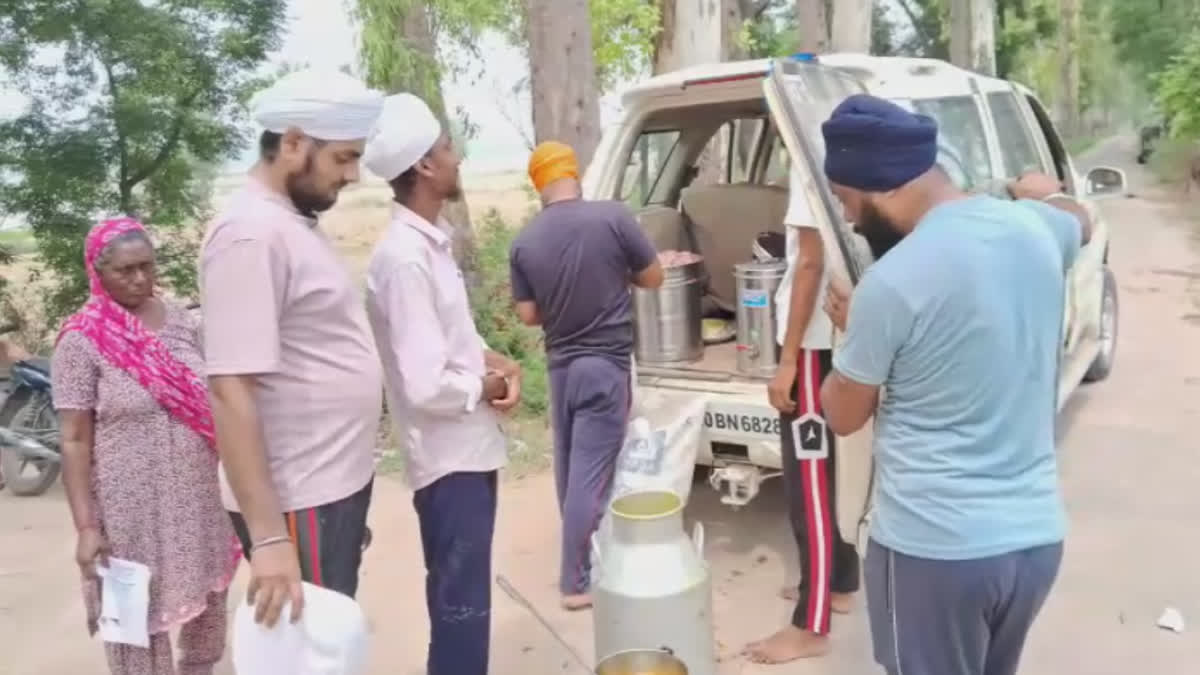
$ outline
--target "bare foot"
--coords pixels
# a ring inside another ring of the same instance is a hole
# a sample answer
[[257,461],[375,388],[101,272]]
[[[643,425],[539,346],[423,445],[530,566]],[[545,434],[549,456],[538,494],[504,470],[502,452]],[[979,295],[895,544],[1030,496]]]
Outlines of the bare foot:
[[590,594],[585,593],[583,594],[567,595],[563,596],[561,603],[564,609],[570,611],[576,611],[586,609],[592,607],[592,599]]
[[[853,594],[831,593],[830,598],[830,608],[832,612],[839,614],[848,614],[852,612],[854,605]],[[799,598],[799,592],[796,585],[782,587],[779,592],[780,597],[790,602],[797,602]]]
[[744,653],[751,662],[762,664],[782,664],[799,659],[819,657],[827,654],[831,650],[828,636],[815,634],[793,626],[787,626],[764,640],[752,643],[746,646]]
[[830,593],[830,607],[832,612],[840,614],[850,614],[854,607],[854,598],[853,594],[835,593]]

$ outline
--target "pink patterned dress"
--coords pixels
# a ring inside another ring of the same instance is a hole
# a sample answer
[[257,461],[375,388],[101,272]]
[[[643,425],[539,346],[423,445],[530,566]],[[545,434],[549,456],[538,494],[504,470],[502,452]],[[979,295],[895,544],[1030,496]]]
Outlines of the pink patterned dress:
[[[92,488],[101,528],[111,547],[111,555],[147,564],[152,571],[150,594],[150,633],[161,633],[183,625],[206,612],[213,592],[224,594],[238,563],[231,546],[235,534],[220,499],[217,456],[204,438],[165,409],[131,374],[100,355],[94,343],[80,331],[63,333],[55,352],[52,366],[54,402],[57,409],[95,410]],[[200,376],[204,372],[199,324],[181,307],[168,305],[165,324],[155,335],[173,356]],[[99,616],[98,595],[89,583],[85,593],[89,617]],[[221,636],[203,636],[220,642],[215,647],[218,659],[224,644],[224,617],[219,622]],[[223,615],[224,607],[212,608]]]

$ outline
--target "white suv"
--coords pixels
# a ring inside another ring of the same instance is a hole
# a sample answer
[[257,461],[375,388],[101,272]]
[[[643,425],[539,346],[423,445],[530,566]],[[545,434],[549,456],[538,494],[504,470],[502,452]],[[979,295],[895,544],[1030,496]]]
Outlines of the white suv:
[[[729,311],[735,306],[733,264],[749,261],[754,236],[765,231],[782,232],[792,165],[804,176],[803,185],[823,235],[833,273],[855,282],[872,259],[864,243],[845,221],[822,173],[824,146],[819,126],[845,96],[865,91],[934,117],[939,125],[940,164],[967,190],[993,192],[1027,169],[1061,177],[1067,192],[1081,198],[1093,216],[1095,231],[1070,272],[1064,323],[1059,407],[1081,381],[1103,379],[1112,367],[1116,339],[1117,287],[1107,264],[1109,229],[1091,200],[1125,192],[1123,172],[1099,166],[1082,180],[1044,108],[1027,88],[1004,80],[980,76],[938,60],[847,55],[711,64],[654,77],[624,93],[622,121],[608,129],[584,178],[587,198],[626,200],[658,249],[700,249],[709,276],[706,303]],[[665,367],[638,364],[638,408],[655,426],[667,426],[702,398],[706,405],[696,464],[713,468],[709,479],[727,504],[744,505],[757,494],[761,480],[777,474],[781,465],[778,414],[766,401],[766,380],[738,372],[734,343],[707,346],[699,361]],[[843,532],[854,532],[867,518],[872,470],[869,427],[840,442],[838,478],[839,520]],[[721,176],[701,176],[700,185],[691,184],[704,149],[714,137],[722,141]]]

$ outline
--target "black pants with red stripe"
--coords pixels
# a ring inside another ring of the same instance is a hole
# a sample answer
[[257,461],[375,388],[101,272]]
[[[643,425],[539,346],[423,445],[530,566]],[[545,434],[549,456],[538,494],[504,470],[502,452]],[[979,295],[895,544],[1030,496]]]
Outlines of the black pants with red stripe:
[[[366,522],[372,494],[373,479],[366,486],[346,498],[325,505],[284,513],[284,519],[298,556],[302,579],[306,582],[354,597],[358,588],[359,572],[367,529]],[[229,512],[236,533],[241,542],[245,559],[250,560],[252,543],[246,522],[240,513]]]
[[859,589],[859,559],[854,546],[842,539],[836,516],[835,479],[836,452],[834,435],[825,422],[820,406],[820,387],[824,378],[832,369],[832,352],[828,350],[801,350],[793,392],[797,406],[795,415],[781,414],[782,458],[784,488],[793,532],[798,546],[801,575],[798,602],[792,617],[792,625],[819,634],[828,634],[830,621],[830,593],[852,593]]

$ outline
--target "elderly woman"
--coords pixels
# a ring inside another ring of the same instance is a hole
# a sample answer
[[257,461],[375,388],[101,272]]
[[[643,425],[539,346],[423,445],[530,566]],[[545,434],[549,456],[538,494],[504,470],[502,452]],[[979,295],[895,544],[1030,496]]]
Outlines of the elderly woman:
[[[52,361],[53,401],[61,416],[65,487],[78,535],[76,561],[82,571],[89,630],[96,633],[100,609],[97,569],[110,556],[146,564],[150,569],[149,648],[118,644],[106,644],[109,667],[117,675],[209,674],[225,648],[227,589],[238,561],[232,527],[220,501],[212,418],[203,378],[199,325],[186,310],[156,295],[155,251],[144,227],[130,218],[106,220],[91,230],[85,243],[85,261],[92,297],[63,326]],[[181,652],[178,672],[173,662],[169,634],[178,627]]]

